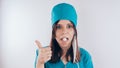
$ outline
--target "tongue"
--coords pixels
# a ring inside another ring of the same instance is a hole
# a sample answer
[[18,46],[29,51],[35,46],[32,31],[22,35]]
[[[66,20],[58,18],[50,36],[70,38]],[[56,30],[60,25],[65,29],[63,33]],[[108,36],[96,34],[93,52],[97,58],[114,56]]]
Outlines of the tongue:
[[67,38],[63,38],[63,41],[67,41]]

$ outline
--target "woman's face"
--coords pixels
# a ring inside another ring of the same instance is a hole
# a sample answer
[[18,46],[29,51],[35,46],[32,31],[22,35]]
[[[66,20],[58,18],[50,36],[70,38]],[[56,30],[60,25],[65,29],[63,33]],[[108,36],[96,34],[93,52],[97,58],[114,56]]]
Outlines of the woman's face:
[[71,44],[72,38],[73,40],[74,32],[74,28],[72,23],[68,20],[61,20],[57,23],[56,27],[56,31],[55,35],[56,33],[56,37],[55,37],[61,48],[69,48]]

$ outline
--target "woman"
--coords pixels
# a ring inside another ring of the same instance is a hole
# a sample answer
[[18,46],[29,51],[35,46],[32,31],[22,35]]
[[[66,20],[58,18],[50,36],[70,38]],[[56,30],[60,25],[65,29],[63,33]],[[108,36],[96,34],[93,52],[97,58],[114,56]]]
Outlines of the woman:
[[51,41],[50,46],[46,47],[42,47],[42,46],[39,41],[35,41],[38,47],[38,51],[37,49],[36,53],[35,68],[93,68],[93,66],[90,54],[85,50],[86,49],[80,48],[78,47],[77,36],[77,32],[76,28],[77,24],[77,15],[75,9],[72,5],[65,3],[61,3],[59,4],[54,6],[52,10],[52,37]]

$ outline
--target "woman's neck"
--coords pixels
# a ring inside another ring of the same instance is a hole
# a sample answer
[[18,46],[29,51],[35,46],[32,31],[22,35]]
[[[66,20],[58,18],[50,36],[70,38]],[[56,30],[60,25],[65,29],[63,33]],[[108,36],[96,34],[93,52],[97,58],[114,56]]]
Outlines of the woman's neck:
[[62,56],[65,56],[68,50],[67,48],[62,48]]
[[[66,56],[66,52],[67,54],[68,49],[62,49],[62,54],[61,58],[62,62],[66,65],[68,61],[67,62]],[[69,56],[69,58],[70,58],[70,57]]]
[[66,54],[68,50],[70,47],[70,45],[67,46],[69,47],[61,48],[63,50],[61,51],[62,53],[61,59],[66,59]]

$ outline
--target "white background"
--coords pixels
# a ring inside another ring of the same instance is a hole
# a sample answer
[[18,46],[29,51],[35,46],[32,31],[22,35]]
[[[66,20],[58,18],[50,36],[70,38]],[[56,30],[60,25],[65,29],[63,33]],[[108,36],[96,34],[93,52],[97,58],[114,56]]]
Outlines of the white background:
[[49,45],[50,40],[51,36],[51,10],[54,5],[63,2],[69,3],[73,5],[74,5],[78,14],[78,24],[77,28],[78,30],[78,34],[79,46],[84,48],[91,54],[94,66],[94,68],[120,68],[120,19],[120,1],[118,0],[1,0],[0,3],[0,68],[34,68],[35,51],[37,47],[34,42],[37,39],[41,42],[43,46]]

